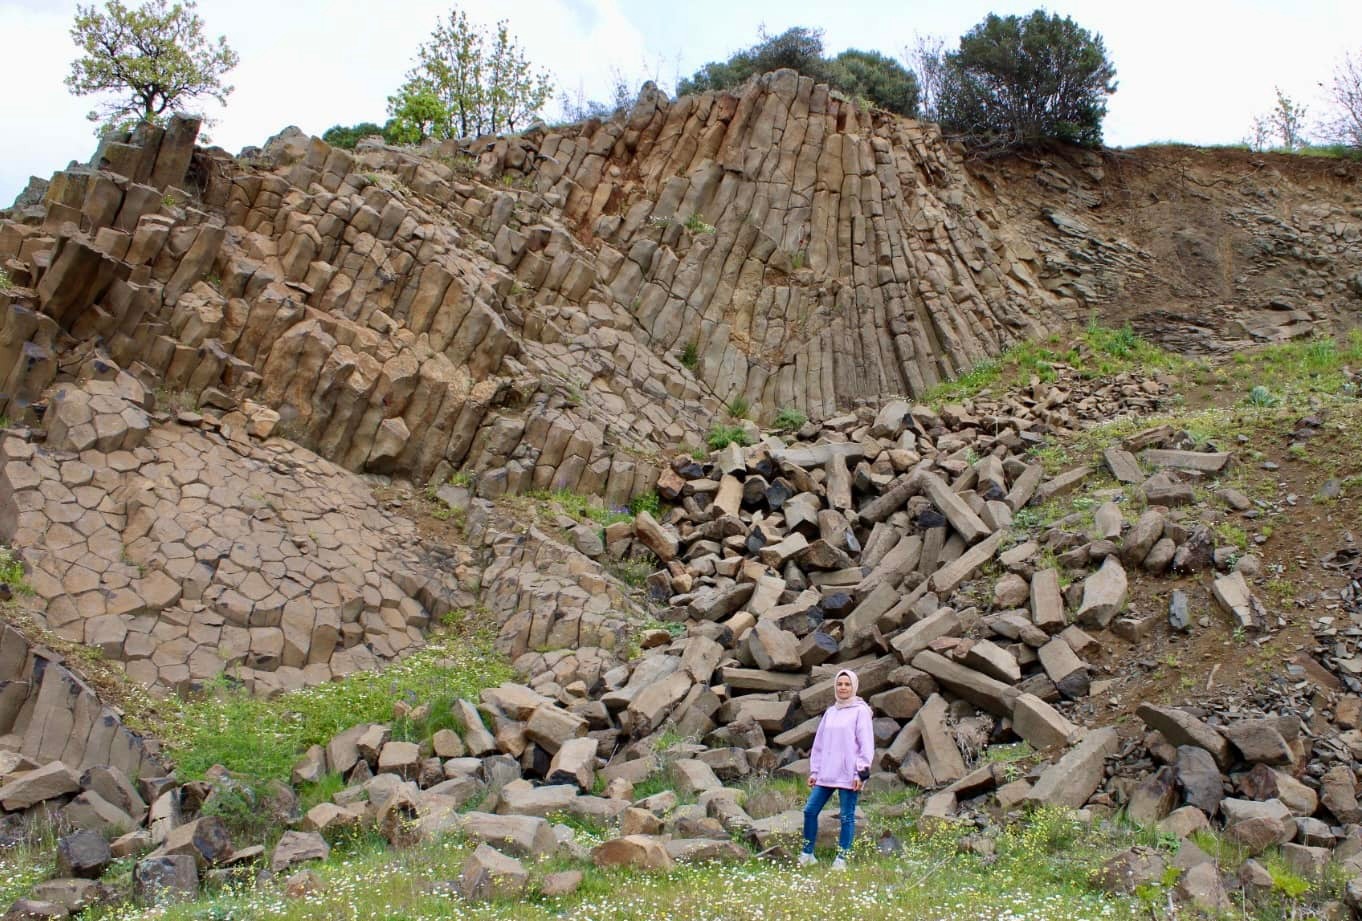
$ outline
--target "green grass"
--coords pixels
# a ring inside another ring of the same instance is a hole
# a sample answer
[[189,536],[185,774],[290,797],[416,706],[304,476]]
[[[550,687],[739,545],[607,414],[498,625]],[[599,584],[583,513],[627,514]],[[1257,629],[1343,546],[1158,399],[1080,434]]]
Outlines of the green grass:
[[650,490],[631,499],[628,506],[630,514],[636,516],[641,512],[646,511],[655,518],[661,513],[662,507],[660,496],[655,490]]
[[33,885],[55,876],[57,840],[58,836],[55,826],[50,823],[39,820],[31,824],[26,834],[15,845],[0,848],[0,903],[7,907],[13,904],[15,900],[28,896]]
[[718,450],[726,447],[730,444],[736,443],[741,446],[747,446],[753,443],[749,434],[741,425],[729,425],[717,424],[712,426],[707,435],[706,442],[711,450]]
[[[604,527],[618,522],[631,521],[637,513],[632,504],[629,508],[608,509],[601,503],[599,497],[588,496],[564,489],[552,491],[533,491],[527,494],[529,498],[544,502],[552,502],[559,506],[565,515],[581,520],[590,520]],[[641,503],[640,508],[647,508],[647,498],[642,496],[635,499]]]
[[[474,903],[432,892],[430,881],[457,879],[471,845],[453,836],[398,852],[385,852],[368,840],[312,866],[324,880],[319,892],[303,899],[287,899],[270,885],[258,890],[219,890],[193,903],[163,908],[156,916],[171,921],[196,921],[213,918],[250,918],[262,921],[334,921],[338,919],[525,919],[588,918],[605,921],[664,917],[670,919],[783,919],[787,921],[850,917],[861,919],[1028,919],[1032,921],[1132,921],[1149,913],[1137,898],[1108,896],[1091,888],[1091,873],[1128,838],[1122,831],[1091,828],[1043,810],[1029,820],[998,833],[996,858],[981,858],[959,845],[960,830],[921,835],[903,820],[894,831],[905,845],[899,855],[879,856],[869,835],[859,836],[846,873],[830,872],[826,856],[818,867],[800,871],[784,860],[684,866],[659,874],[601,869],[559,855],[539,865],[529,862],[532,892],[527,900]],[[560,899],[546,899],[533,893],[545,873],[570,867],[582,869],[584,880],[576,894]],[[143,917],[144,908],[87,911],[86,916],[105,921]],[[582,844],[593,842],[592,828],[577,829]]]
[[679,357],[680,363],[687,369],[694,371],[698,365],[699,358],[698,351],[698,345],[694,342],[689,342],[683,349]]
[[10,548],[0,546],[0,582],[9,586],[11,591],[17,594],[29,595],[33,594],[33,589],[26,580],[23,565],[14,555]]
[[691,233],[696,235],[711,234],[715,233],[715,227],[704,220],[703,215],[695,212],[684,221],[684,228]]
[[807,414],[795,407],[784,407],[779,410],[772,425],[777,431],[786,432],[795,432],[804,426],[808,420]]
[[0,292],[7,292],[13,289],[15,286],[10,276],[6,270],[0,268]]
[[1337,143],[1322,145],[1308,145],[1293,151],[1279,151],[1293,153],[1300,156],[1337,159],[1362,160],[1362,148]]
[[1094,320],[1090,321],[1078,337],[1066,346],[1063,336],[1053,335],[1041,341],[1028,341],[1012,346],[995,358],[983,360],[953,380],[938,384],[921,396],[924,402],[935,405],[972,398],[987,390],[1006,389],[1027,385],[1033,377],[1045,384],[1058,380],[1062,368],[1067,367],[1085,377],[1105,376],[1129,370],[1174,369],[1188,365],[1187,361],[1161,349],[1138,336],[1129,324],[1116,328],[1107,327]]
[[750,409],[750,404],[746,397],[741,395],[736,395],[728,401],[725,407],[726,411],[731,419],[739,420],[746,417]]
[[338,732],[363,722],[393,722],[393,705],[397,700],[430,704],[431,719],[418,727],[403,722],[394,725],[394,737],[420,739],[449,721],[449,704],[457,698],[476,699],[481,690],[510,679],[514,672],[492,646],[493,634],[488,626],[471,619],[460,630],[432,639],[430,646],[383,670],[356,674],[343,681],[310,688],[266,700],[220,682],[203,697],[174,704],[160,733],[182,779],[200,778],[217,763],[257,784],[273,779],[288,780],[293,763],[310,745],[324,744]]
[[1266,391],[1268,395],[1287,402],[1311,395],[1332,395],[1357,396],[1355,387],[1345,374],[1345,369],[1357,371],[1362,364],[1362,330],[1353,330],[1346,338],[1320,337],[1271,345],[1235,354],[1223,372],[1232,384],[1250,391],[1249,401],[1255,405],[1277,406],[1275,402],[1261,403],[1251,397],[1254,391]]
[[643,556],[631,556],[618,560],[606,561],[605,566],[606,570],[614,577],[632,588],[638,589],[644,586],[649,576],[659,568],[658,562],[648,554]]

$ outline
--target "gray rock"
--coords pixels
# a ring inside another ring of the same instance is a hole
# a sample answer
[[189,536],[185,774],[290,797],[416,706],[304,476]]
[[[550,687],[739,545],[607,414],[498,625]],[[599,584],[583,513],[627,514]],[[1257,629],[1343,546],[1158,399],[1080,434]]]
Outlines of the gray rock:
[[57,853],[57,871],[59,876],[89,879],[99,879],[112,861],[113,857],[108,843],[102,835],[94,831],[82,830],[62,837],[58,840]]
[[195,858],[186,854],[141,859],[134,867],[134,896],[141,905],[157,905],[180,901],[189,901],[197,898],[199,883],[197,866]]

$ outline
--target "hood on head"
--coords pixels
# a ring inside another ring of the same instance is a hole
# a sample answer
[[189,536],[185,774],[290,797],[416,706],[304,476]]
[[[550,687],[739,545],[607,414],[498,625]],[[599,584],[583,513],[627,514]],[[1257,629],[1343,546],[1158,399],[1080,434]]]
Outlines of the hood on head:
[[849,669],[842,669],[837,672],[834,678],[834,684],[843,675],[848,676],[850,680],[852,689],[852,698],[857,697],[859,690],[859,679],[855,672]]

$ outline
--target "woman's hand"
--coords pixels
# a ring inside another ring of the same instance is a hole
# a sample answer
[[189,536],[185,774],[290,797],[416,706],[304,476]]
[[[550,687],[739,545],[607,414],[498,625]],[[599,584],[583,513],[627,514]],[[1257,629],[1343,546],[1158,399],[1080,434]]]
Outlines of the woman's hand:
[[807,779],[807,783],[810,788],[814,787],[816,783],[815,777],[811,773]]
[[860,792],[864,785],[862,780],[858,777],[853,779],[853,784],[852,788],[854,792]]

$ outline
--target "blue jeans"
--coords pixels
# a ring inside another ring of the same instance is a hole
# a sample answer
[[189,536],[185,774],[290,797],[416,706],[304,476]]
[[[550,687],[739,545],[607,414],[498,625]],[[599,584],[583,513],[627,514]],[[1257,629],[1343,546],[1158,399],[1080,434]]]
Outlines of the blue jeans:
[[835,789],[839,795],[840,822],[839,841],[839,853],[844,854],[849,851],[853,840],[855,828],[855,811],[860,792],[852,790],[815,785],[803,810],[804,822],[804,853],[812,854],[817,835],[819,814],[831,797]]

